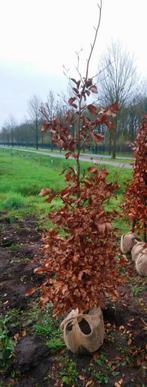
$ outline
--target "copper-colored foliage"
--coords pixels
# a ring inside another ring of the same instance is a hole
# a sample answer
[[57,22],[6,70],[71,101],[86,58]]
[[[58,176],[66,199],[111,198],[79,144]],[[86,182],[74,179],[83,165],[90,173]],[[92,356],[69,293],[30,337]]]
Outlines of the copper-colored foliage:
[[97,113],[97,109],[95,105],[91,104],[90,103],[87,107],[91,114],[96,115]]
[[[68,173],[68,186],[60,192],[60,196],[65,204],[58,210],[50,214],[50,218],[56,226],[56,231],[51,229],[42,239],[42,257],[41,266],[34,271],[39,274],[47,273],[45,280],[41,287],[41,303],[42,307],[46,302],[52,302],[55,314],[62,313],[78,306],[81,311],[91,308],[94,305],[102,305],[108,293],[115,299],[117,295],[116,291],[117,285],[123,280],[120,276],[119,270],[124,262],[122,260],[116,261],[115,257],[117,252],[115,244],[115,239],[111,225],[111,221],[113,213],[106,214],[102,207],[102,205],[107,198],[111,197],[112,193],[116,187],[112,184],[106,182],[107,172],[104,170],[100,171],[93,167],[90,167],[81,184],[80,197],[77,197],[76,177],[72,168]],[[61,226],[67,235],[65,239],[59,235],[58,230]]]
[[[56,197],[60,197],[63,203],[62,207],[56,211],[50,213],[50,218],[56,228],[50,229],[42,238],[42,258],[39,268],[34,270],[36,274],[46,274],[45,279],[40,288],[41,292],[41,297],[40,301],[42,306],[49,301],[53,303],[54,313],[59,314],[77,307],[82,311],[89,309],[95,305],[99,306],[103,304],[107,296],[111,295],[114,300],[117,296],[116,286],[122,281],[119,270],[124,263],[123,259],[117,260],[115,259],[117,251],[115,241],[115,237],[111,225],[111,221],[114,216],[114,212],[105,212],[103,206],[106,200],[110,198],[116,189],[116,185],[111,183],[107,182],[107,170],[99,170],[93,166],[88,168],[82,176],[79,171],[79,159],[81,146],[85,140],[92,137],[94,142],[102,140],[103,136],[95,132],[96,126],[104,123],[110,128],[119,105],[115,104],[102,111],[98,115],[96,106],[92,104],[87,106],[88,110],[93,114],[96,115],[95,120],[90,120],[85,113],[86,109],[81,102],[85,101],[88,95],[97,91],[92,79],[91,78],[78,81],[71,79],[74,84],[73,90],[74,96],[68,101],[71,107],[75,109],[74,114],[71,112],[66,113],[64,123],[55,118],[51,121],[49,128],[52,134],[52,138],[53,142],[67,150],[65,157],[75,157],[77,168],[70,167],[65,173],[66,187],[58,193],[51,192],[46,189],[41,193],[46,195],[49,202]],[[70,129],[74,122],[77,122],[77,127],[76,134],[72,135]],[[60,232],[61,228],[64,233],[64,238]]]
[[147,115],[144,115],[136,139],[134,146],[135,161],[133,169],[133,178],[131,183],[128,187],[126,193],[125,200],[124,209],[125,215],[127,211],[127,213],[130,220],[133,224],[133,228],[140,232],[144,231],[145,235],[147,231]]

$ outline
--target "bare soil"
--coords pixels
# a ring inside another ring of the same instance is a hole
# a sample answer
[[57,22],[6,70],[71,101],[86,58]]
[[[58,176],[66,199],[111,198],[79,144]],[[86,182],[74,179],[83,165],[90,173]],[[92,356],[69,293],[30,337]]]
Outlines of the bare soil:
[[26,319],[26,315],[31,312],[31,308],[38,299],[37,293],[30,297],[26,297],[25,292],[30,288],[38,284],[41,279],[34,274],[34,269],[38,266],[39,256],[39,247],[41,243],[41,233],[38,228],[37,221],[32,217],[27,217],[22,220],[11,218],[5,213],[0,213],[0,292],[1,296],[0,305],[0,310],[1,318],[5,318],[12,311],[19,318],[7,323],[8,331],[8,336],[13,339],[16,344],[14,352],[12,357],[6,365],[1,368],[0,375],[0,386],[32,387],[53,386],[83,386],[87,387],[92,386],[123,386],[146,387],[146,377],[147,359],[145,351],[147,348],[146,334],[147,324],[146,318],[147,314],[147,293],[145,287],[145,278],[141,278],[135,273],[133,265],[129,259],[126,269],[126,274],[128,277],[128,283],[120,287],[119,291],[120,297],[116,304],[108,304],[104,311],[104,315],[106,334],[104,344],[100,350],[92,355],[86,354],[74,355],[65,349],[61,349],[49,350],[44,336],[37,336],[32,329],[35,319],[34,315],[31,321]]

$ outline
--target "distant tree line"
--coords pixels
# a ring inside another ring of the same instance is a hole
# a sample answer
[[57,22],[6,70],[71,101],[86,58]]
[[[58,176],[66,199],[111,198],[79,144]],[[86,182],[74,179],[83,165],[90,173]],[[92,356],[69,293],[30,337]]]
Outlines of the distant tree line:
[[[105,134],[103,143],[99,145],[94,145],[94,143],[87,144],[83,150],[87,150],[95,153],[100,152],[108,152],[114,159],[117,152],[127,152],[131,151],[130,145],[135,139],[137,130],[140,124],[143,113],[147,110],[147,92],[137,79],[136,70],[133,59],[130,54],[122,49],[119,43],[112,44],[101,58],[99,65],[99,69],[97,77],[97,84],[98,94],[94,95],[97,102],[97,107],[105,107],[116,102],[120,105],[120,110],[116,117],[114,126],[112,130],[108,132],[104,126],[94,129]],[[60,118],[64,117],[67,108],[66,97],[62,99],[57,99],[54,93],[50,90],[45,102],[42,102],[38,96],[34,95],[28,103],[28,119],[24,120],[21,124],[17,124],[14,119],[10,118],[3,126],[0,132],[0,144],[4,143],[12,145],[20,145],[33,146],[37,148],[41,146],[53,148],[50,134],[42,134],[41,128],[45,118],[43,111],[47,112],[47,118],[51,119],[55,116]],[[77,130],[73,126],[72,131]]]
[[24,120],[24,122],[17,124],[12,116],[3,126],[0,132],[0,143],[5,143],[13,145],[18,144],[18,145],[33,146],[37,148],[42,145],[47,145],[52,146],[51,139],[49,135],[42,135],[41,130],[42,124],[44,120],[41,111],[44,105],[48,109],[48,113],[51,120],[54,115],[60,116],[64,113],[65,109],[65,104],[56,99],[54,93],[50,90],[45,103],[41,102],[40,98],[35,95],[32,97],[28,103],[28,117],[30,118]]
[[[4,143],[12,145],[25,145],[32,146],[36,147],[36,149],[40,146],[47,146],[53,149],[53,145],[51,139],[50,134],[42,134],[41,129],[43,121],[42,114],[41,116],[40,108],[44,104],[38,104],[38,99],[35,95],[30,102],[30,106],[32,117],[29,119],[18,125],[13,121],[11,120],[5,124],[0,132],[0,143]],[[118,116],[117,122],[116,143],[116,150],[122,152],[128,152],[131,150],[130,145],[134,140],[144,111],[147,104],[147,99],[144,95],[134,97],[133,100],[123,106],[122,107]],[[94,145],[92,142],[82,150],[89,150],[95,153],[95,152],[106,151],[110,154],[112,153],[112,145],[108,131],[106,131],[104,126],[100,126],[102,127],[95,130],[105,133],[104,142],[100,145]],[[50,115],[52,116],[56,115],[62,116],[67,106],[52,101],[51,107],[49,103],[50,99],[48,97],[48,102],[46,102],[50,108]],[[50,92],[50,96],[54,96],[52,92]]]

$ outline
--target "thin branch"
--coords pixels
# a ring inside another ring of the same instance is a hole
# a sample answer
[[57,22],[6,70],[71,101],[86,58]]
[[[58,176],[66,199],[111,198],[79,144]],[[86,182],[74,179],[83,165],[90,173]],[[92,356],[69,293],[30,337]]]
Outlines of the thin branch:
[[110,61],[109,62],[109,63],[97,73],[93,76],[90,78],[93,79],[97,77],[100,77],[98,76],[102,74],[100,73],[102,73],[106,70],[108,70],[106,69],[114,63]]
[[88,78],[89,68],[90,62],[92,55],[96,42],[98,33],[100,26],[101,19],[102,7],[102,0],[100,0],[100,5],[98,4],[99,11],[99,15],[97,27],[95,27],[95,33],[93,43],[91,44],[91,48],[89,56],[87,62],[86,73],[86,78],[85,76],[86,81]]
[[81,48],[79,52],[75,52],[77,57],[77,63],[76,70],[79,76],[81,81],[82,81],[82,76],[80,70],[79,71],[80,65],[80,53],[82,50]]

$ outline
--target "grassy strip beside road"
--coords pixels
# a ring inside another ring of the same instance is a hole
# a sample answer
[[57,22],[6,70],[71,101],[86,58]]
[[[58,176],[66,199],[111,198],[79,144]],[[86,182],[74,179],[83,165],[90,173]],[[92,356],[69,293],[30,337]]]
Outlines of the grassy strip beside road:
[[[97,154],[85,152],[81,153],[80,159],[84,161],[93,161],[106,164],[115,165],[115,164],[119,166],[120,167],[127,167],[127,163],[130,166],[133,162],[134,158],[127,156],[123,156],[123,154],[118,154],[116,158],[117,159],[112,159],[112,157],[107,154]],[[47,155],[51,157],[56,157],[63,158],[66,152],[57,150],[55,148],[54,150],[48,149],[38,148],[38,150],[35,150],[37,149],[30,147],[28,147],[2,146],[0,144],[0,148],[3,149],[8,150],[6,149],[16,150],[22,152],[29,152],[38,154]]]

